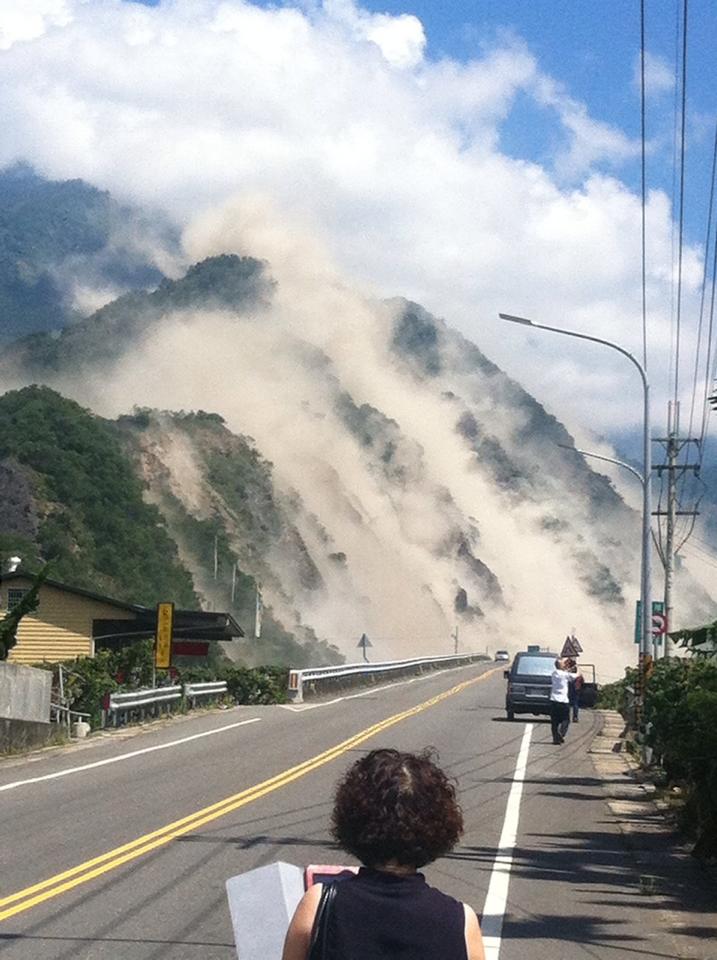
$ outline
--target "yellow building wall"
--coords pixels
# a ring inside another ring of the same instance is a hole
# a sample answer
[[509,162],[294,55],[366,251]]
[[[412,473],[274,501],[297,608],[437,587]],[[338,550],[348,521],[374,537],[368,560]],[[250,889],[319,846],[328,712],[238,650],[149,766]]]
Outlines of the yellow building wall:
[[[23,617],[19,626],[16,645],[11,650],[8,659],[13,662],[31,664],[44,661],[55,662],[94,654],[92,639],[92,624],[94,619],[135,619],[134,613],[112,605],[68,592],[43,583],[40,589],[38,607],[34,613]],[[32,581],[18,578],[0,585],[0,608],[7,611],[8,589],[30,589]]]

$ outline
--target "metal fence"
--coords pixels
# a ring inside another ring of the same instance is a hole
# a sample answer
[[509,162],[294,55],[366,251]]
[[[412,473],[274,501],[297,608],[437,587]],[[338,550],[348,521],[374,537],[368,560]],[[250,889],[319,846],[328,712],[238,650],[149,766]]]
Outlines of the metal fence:
[[59,703],[52,701],[50,707],[50,719],[52,723],[66,727],[69,731],[72,724],[78,720],[86,720],[90,718],[91,714],[84,712],[72,710],[70,707],[63,703]]

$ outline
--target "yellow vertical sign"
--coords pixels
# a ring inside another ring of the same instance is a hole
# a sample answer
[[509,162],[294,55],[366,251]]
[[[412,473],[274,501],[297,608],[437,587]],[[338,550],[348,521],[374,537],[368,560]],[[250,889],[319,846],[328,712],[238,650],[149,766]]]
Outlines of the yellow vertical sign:
[[157,623],[155,643],[155,667],[162,669],[169,668],[171,663],[171,654],[173,627],[174,604],[169,602],[162,602],[157,605]]

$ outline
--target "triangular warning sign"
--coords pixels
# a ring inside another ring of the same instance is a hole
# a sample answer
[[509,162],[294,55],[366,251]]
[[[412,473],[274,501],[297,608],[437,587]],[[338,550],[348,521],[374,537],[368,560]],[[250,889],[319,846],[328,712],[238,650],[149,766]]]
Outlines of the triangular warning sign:
[[572,658],[578,656],[582,649],[576,639],[577,638],[567,636],[561,652],[561,657],[564,658],[570,657]]

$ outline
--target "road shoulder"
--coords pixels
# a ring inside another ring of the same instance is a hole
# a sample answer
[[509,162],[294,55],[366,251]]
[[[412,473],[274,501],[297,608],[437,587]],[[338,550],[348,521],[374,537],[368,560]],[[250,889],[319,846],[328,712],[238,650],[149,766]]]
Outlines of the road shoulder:
[[702,865],[691,856],[688,847],[655,801],[653,785],[639,781],[637,764],[625,750],[624,721],[616,711],[596,711],[600,718],[600,725],[589,751],[595,771],[602,783],[608,805],[618,825],[628,853],[636,866],[639,877],[639,898],[648,900],[660,919],[660,925],[674,940],[677,958],[688,960],[717,960],[717,884],[714,870]]

